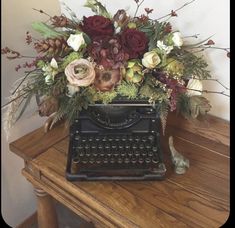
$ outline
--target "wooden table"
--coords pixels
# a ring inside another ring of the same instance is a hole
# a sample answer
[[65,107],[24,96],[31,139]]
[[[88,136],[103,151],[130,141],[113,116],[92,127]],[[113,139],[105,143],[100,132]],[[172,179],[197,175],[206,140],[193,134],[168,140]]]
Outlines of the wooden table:
[[[187,121],[173,117],[168,120],[168,127],[166,137],[162,137],[162,141],[167,169],[166,179],[162,181],[134,182],[70,182],[65,179],[66,154],[68,149],[68,131],[62,124],[45,135],[42,128],[36,130],[11,143],[9,148],[25,160],[25,167],[21,173],[34,185],[38,201],[38,222],[40,228],[51,228],[58,227],[52,197],[59,201],[77,214],[97,227],[123,227],[127,228],[142,227],[150,228],[167,227],[220,227],[227,220],[229,213],[229,124],[225,121],[213,117],[209,117],[210,126],[202,128]],[[171,134],[175,135],[175,148],[190,160],[190,167],[186,174],[182,175],[175,174],[170,163],[169,153],[167,145],[167,137]]]

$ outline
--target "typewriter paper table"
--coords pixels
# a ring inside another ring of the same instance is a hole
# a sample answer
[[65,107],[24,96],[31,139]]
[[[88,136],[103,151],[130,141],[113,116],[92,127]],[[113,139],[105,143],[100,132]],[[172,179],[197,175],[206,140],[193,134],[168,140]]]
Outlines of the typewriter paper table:
[[[190,159],[190,168],[185,175],[178,175],[174,174],[170,165],[169,151],[167,150],[166,139],[163,139],[164,158],[167,168],[166,178],[162,181],[132,182],[70,182],[65,179],[66,154],[68,149],[68,131],[61,125],[46,134],[43,133],[43,128],[38,129],[21,138],[10,144],[10,149],[24,159],[25,163],[25,167],[22,172],[25,177],[34,185],[36,194],[38,199],[38,222],[40,228],[51,228],[58,227],[52,197],[62,203],[84,219],[92,223],[97,227],[123,227],[127,228],[142,227],[150,228],[161,227],[219,227],[227,220],[229,213],[229,165],[228,144],[229,138],[227,125],[222,122],[218,125],[225,126],[225,130],[219,133],[212,130],[211,134],[215,135],[215,142],[220,136],[220,143],[213,142],[209,143],[205,135],[198,138],[194,135],[195,129],[190,129],[191,132],[186,132],[181,129],[175,129],[180,125],[178,120],[176,126],[171,125],[166,132],[174,133],[175,137],[175,147]],[[210,144],[210,149],[205,146]],[[190,137],[194,139],[192,144]],[[203,146],[197,143],[202,142]]]

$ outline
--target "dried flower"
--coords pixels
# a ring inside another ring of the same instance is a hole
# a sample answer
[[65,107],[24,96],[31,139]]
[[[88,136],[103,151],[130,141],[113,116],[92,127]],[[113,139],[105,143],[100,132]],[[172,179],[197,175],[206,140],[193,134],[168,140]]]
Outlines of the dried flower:
[[39,105],[39,109],[38,109],[40,117],[41,116],[49,116],[53,113],[57,111],[58,111],[59,104],[58,103],[58,99],[57,99],[54,97],[47,97],[47,98],[43,100],[41,104]]
[[121,77],[120,70],[114,69],[116,70],[107,70],[96,68],[96,75],[94,83],[95,88],[100,91],[109,91],[113,89],[118,83],[121,79]]
[[214,45],[216,43],[214,41],[210,39],[211,40],[208,40],[206,44],[203,45]]

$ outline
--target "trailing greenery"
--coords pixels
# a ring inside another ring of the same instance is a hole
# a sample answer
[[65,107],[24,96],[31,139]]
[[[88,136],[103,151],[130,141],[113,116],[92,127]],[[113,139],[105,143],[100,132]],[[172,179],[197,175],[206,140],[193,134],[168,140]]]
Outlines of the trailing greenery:
[[178,60],[183,63],[184,67],[183,77],[184,79],[188,79],[193,77],[197,77],[199,79],[206,79],[211,77],[209,70],[207,69],[208,65],[206,61],[204,60],[202,56],[197,56],[194,54],[185,50],[176,50],[175,53],[177,57]]
[[189,119],[191,114],[190,113],[189,103],[190,101],[190,97],[185,94],[180,94],[177,98],[177,104],[176,108],[177,112],[178,113],[182,114],[185,118]]

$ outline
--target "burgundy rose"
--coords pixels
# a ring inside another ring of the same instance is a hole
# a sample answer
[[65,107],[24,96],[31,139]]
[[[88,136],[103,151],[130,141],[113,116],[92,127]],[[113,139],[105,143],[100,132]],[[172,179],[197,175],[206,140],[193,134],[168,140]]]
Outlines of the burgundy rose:
[[83,25],[81,25],[82,30],[86,33],[92,38],[103,35],[113,35],[114,31],[114,26],[111,20],[102,16],[96,15],[95,16],[85,17],[84,17],[83,21]]
[[126,51],[130,56],[130,58],[138,58],[142,55],[147,51],[148,39],[144,33],[135,29],[127,29],[125,30],[124,30],[121,36],[122,42],[122,46],[125,52]]

